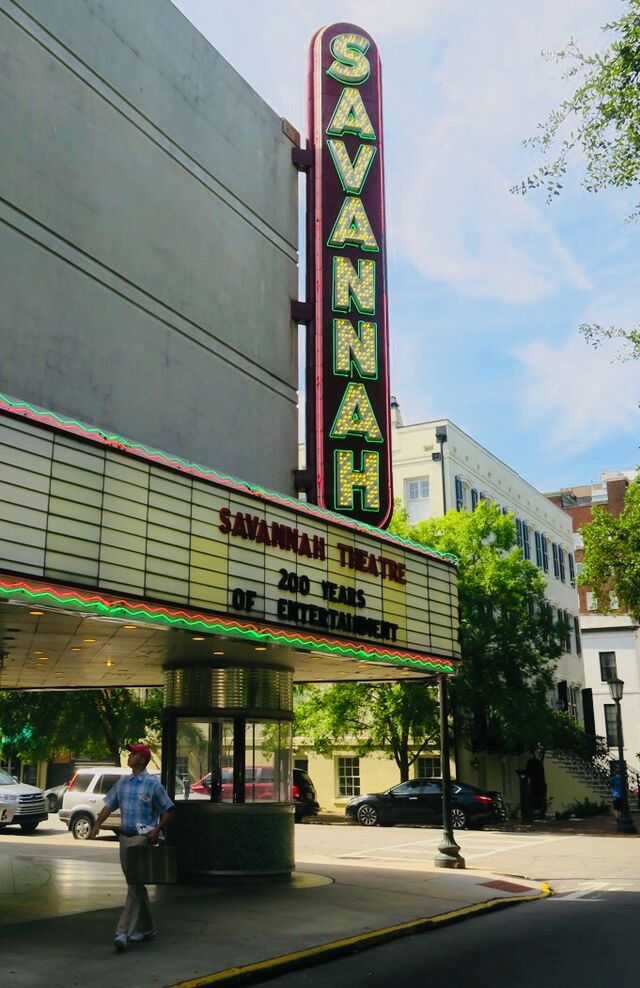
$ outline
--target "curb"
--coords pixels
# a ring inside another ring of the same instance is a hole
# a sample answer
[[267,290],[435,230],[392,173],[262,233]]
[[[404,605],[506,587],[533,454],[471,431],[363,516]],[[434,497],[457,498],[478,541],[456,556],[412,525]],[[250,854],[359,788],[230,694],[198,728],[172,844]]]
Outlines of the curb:
[[544,899],[554,894],[554,890],[545,882],[541,882],[541,892],[525,895],[493,899],[426,918],[419,918],[402,923],[272,958],[252,964],[234,967],[208,975],[175,983],[165,988],[207,988],[220,985],[249,985],[308,967],[328,962],[405,936],[428,932],[485,912]]

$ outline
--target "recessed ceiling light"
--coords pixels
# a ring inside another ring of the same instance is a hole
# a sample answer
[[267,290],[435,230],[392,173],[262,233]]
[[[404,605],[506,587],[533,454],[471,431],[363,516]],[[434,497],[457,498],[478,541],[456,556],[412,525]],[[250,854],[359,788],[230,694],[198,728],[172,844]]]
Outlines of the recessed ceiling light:
[[111,658],[108,658],[106,665],[109,668],[111,668],[113,664]]
[[255,651],[267,651],[267,646],[255,646]]
[[192,635],[192,640],[197,641],[203,641],[205,640],[205,636],[195,635],[193,637]]
[[123,630],[136,630],[138,626],[134,625],[124,625],[123,628]]
[[218,655],[224,655],[224,651],[222,650],[214,650],[212,654],[217,656]]
[[93,638],[85,638],[83,641],[86,643],[95,643],[97,639]]
[[70,650],[70,651],[75,652],[81,652],[83,648],[79,647],[72,647]]
[[37,656],[45,654],[44,653],[44,651],[42,650],[36,650],[32,653]]
[[41,662],[45,662],[48,661],[48,656],[42,655],[43,656],[39,656],[37,661]]
[[40,610],[32,610],[28,613],[33,616],[40,616],[44,615],[44,611]]

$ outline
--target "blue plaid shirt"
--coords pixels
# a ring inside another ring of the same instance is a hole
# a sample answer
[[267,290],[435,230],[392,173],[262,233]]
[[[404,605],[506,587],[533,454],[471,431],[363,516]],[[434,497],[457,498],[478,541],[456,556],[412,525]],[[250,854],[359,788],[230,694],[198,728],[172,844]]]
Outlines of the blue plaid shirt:
[[121,827],[123,831],[135,832],[138,824],[155,827],[161,814],[166,811],[172,809],[174,805],[158,778],[144,770],[138,775],[123,776],[104,797],[104,803],[112,812],[120,807],[121,817]]

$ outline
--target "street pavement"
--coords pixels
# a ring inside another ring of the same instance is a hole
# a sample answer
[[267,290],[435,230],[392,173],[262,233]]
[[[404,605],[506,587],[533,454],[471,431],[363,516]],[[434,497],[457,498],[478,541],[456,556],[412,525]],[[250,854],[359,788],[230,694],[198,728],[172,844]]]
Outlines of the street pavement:
[[634,891],[627,882],[623,891],[616,891],[613,883],[598,883],[598,888],[590,891],[586,888],[514,909],[479,916],[471,922],[447,927],[432,935],[413,936],[393,941],[330,963],[278,977],[268,982],[269,988],[388,988],[401,980],[403,984],[446,986],[464,984],[486,983],[495,988],[563,988],[572,984],[584,988],[636,988],[639,981],[637,951],[637,917],[640,906],[640,883],[636,881]]
[[[125,955],[115,955],[111,940],[124,895],[124,885],[117,860],[117,843],[110,835],[93,842],[76,842],[54,820],[32,836],[4,830],[0,843],[0,951],[4,980],[15,988],[75,988],[103,977],[116,978],[121,988],[139,988],[232,983],[240,968],[255,965],[254,980],[264,976],[265,966],[280,958],[291,964],[300,953],[303,966],[330,955],[339,941],[348,952],[369,946],[377,932],[404,924],[404,935],[420,929],[438,930],[424,940],[432,942],[446,932],[431,917],[457,918],[475,914],[499,904],[542,897],[544,879],[552,883],[577,908],[597,892],[608,895],[615,884],[640,882],[636,839],[572,834],[461,832],[457,834],[468,866],[465,871],[438,870],[432,866],[440,832],[424,828],[370,828],[297,825],[296,829],[297,867],[292,882],[235,886],[168,886],[151,889],[158,937],[155,942],[134,947]],[[552,897],[536,905],[546,922],[557,901]],[[509,911],[500,910],[491,919],[500,930]]]

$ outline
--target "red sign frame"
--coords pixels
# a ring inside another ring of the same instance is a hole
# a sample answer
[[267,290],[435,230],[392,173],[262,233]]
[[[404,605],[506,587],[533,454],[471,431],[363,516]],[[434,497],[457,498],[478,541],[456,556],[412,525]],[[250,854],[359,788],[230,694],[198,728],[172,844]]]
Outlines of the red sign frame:
[[309,174],[307,211],[307,298],[313,299],[313,318],[308,338],[307,373],[307,467],[313,478],[312,498],[323,507],[382,528],[389,523],[393,507],[390,436],[388,332],[381,79],[380,52],[368,32],[354,25],[342,22],[318,30],[309,47],[308,102],[308,147],[313,148],[313,165]]

